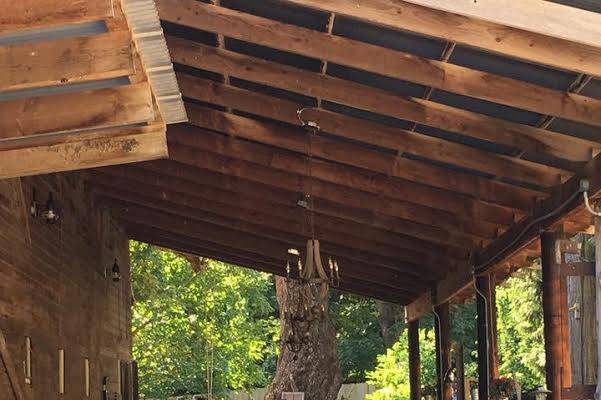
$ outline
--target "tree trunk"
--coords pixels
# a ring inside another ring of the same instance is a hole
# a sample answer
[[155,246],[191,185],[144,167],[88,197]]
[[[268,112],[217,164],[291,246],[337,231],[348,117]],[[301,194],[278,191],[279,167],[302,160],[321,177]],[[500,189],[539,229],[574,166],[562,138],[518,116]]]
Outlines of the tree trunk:
[[287,282],[284,278],[276,277],[276,292],[280,310],[281,320],[281,334],[280,353],[275,377],[264,400],[280,400],[283,392],[305,392],[305,400],[335,400],[342,383],[342,376],[338,361],[336,345],[336,332],[328,313],[326,300],[326,308],[317,312],[318,318],[307,324],[302,324],[301,333],[297,324],[294,333],[305,338],[302,345],[297,349],[287,343],[293,330],[292,321],[295,316],[301,315],[305,304],[303,300],[308,286],[293,280]]
[[381,301],[377,301],[378,314],[378,318],[381,330],[382,337],[386,348],[391,348],[399,338],[399,335],[403,332],[395,332],[392,328],[396,323],[402,320],[404,308],[399,305]]

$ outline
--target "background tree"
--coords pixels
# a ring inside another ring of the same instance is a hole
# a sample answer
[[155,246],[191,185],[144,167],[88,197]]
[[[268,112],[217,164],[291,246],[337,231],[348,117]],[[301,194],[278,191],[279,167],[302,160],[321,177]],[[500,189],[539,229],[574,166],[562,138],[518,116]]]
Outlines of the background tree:
[[152,246],[132,241],[129,246],[132,258],[133,287],[135,302],[133,313],[134,357],[140,362],[140,392],[148,397],[158,398],[189,393],[207,393],[211,385],[214,393],[223,394],[226,389],[239,389],[264,386],[269,382],[270,374],[265,365],[276,352],[274,338],[277,334],[277,324],[271,290],[273,283],[270,275],[236,267],[214,261],[206,261],[206,267],[199,273],[192,269],[188,260],[171,252],[162,251]]

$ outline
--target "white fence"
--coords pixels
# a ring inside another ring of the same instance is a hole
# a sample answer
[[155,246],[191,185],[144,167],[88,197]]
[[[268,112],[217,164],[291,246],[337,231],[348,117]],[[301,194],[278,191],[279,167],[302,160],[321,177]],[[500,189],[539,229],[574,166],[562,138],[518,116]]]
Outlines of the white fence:
[[[338,395],[338,400],[364,400],[367,394],[371,394],[376,390],[374,386],[363,383],[359,383],[355,384],[343,384]],[[263,400],[267,390],[265,389],[255,389],[248,393],[240,393],[233,396],[230,400]]]

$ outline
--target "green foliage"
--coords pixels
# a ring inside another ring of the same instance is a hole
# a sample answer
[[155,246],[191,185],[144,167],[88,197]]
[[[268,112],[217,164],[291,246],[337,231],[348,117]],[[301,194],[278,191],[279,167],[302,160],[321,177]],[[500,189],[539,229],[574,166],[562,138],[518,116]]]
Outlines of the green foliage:
[[500,368],[501,375],[514,377],[525,389],[533,389],[544,385],[545,379],[545,359],[542,300],[542,279],[541,272],[537,270],[525,269],[520,272],[518,276],[510,278],[503,286],[498,287],[497,292],[499,347],[501,361]]
[[207,261],[207,267],[201,272],[195,272],[186,259],[173,253],[162,251],[149,245],[131,241],[130,245],[135,303],[133,311],[134,357],[139,361],[141,393],[150,398],[164,398],[170,395],[193,393],[207,393],[208,379],[207,373],[212,371],[212,384],[214,393],[222,392],[226,389],[240,389],[266,385],[271,377],[265,363],[274,363],[270,358],[275,356],[278,322],[274,315],[274,299],[272,295],[273,279],[268,275],[214,261]]
[[330,299],[330,312],[337,331],[338,353],[345,383],[364,382],[366,378],[366,373],[376,367],[377,358],[385,349],[378,320],[378,309],[374,300],[352,295],[335,292]]
[[[381,388],[374,393],[368,396],[366,400],[404,400],[409,398],[409,374],[408,351],[408,331],[404,330],[399,340],[393,347],[387,350],[385,354],[379,356],[376,369],[368,373],[368,382]],[[436,361],[434,333],[432,329],[420,329],[420,346],[422,366],[422,383],[425,385],[436,385]]]

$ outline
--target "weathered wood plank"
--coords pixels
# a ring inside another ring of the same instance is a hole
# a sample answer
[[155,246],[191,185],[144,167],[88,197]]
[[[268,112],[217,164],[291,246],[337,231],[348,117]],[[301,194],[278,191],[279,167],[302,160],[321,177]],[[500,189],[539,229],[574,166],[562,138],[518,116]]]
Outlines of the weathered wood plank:
[[536,33],[577,43],[589,45],[601,48],[601,15],[596,13],[565,5],[547,1],[533,0],[522,0],[518,3],[511,0],[480,0],[476,3],[470,0],[404,0],[410,3],[434,9],[474,18],[505,26],[516,28],[520,30]]
[[57,85],[111,78],[130,75],[134,73],[131,39],[129,31],[122,31],[113,33],[56,40],[52,41],[21,44],[0,47],[0,91]]
[[25,400],[24,394],[17,374],[15,365],[13,361],[7,345],[5,337],[1,328],[0,330],[0,359],[8,377],[10,382],[9,383],[10,386],[14,395],[15,400]]
[[0,138],[7,138],[46,133],[51,133],[126,125],[153,121],[155,116],[151,91],[148,82],[139,84],[120,86],[111,88],[22,99],[18,100],[0,102]]
[[16,2],[5,0],[2,4],[3,11],[0,15],[0,33],[2,33],[24,29],[40,28],[61,25],[72,24],[96,20],[102,20],[113,16],[113,1],[109,0],[74,0],[59,2],[51,0],[23,0]]
[[445,40],[464,44],[485,50],[536,63],[595,76],[601,75],[601,49],[510,27],[429,8],[397,0],[364,0],[358,5],[347,0],[285,0],[291,3],[335,13],[404,31],[413,31],[429,37],[437,37]]
[[[596,307],[595,311],[597,334],[597,378],[598,378],[595,390],[595,398],[597,399],[601,397],[601,323],[601,217],[595,215],[594,219],[595,235],[594,244],[595,242],[595,287]],[[598,202],[595,207],[595,211],[601,212],[601,208]]]
[[168,157],[166,139],[164,129],[158,132],[110,138],[99,138],[44,147],[39,147],[4,151],[0,153],[0,179],[15,177],[81,169],[117,164],[149,160]]
[[576,276],[570,276],[566,277],[567,283],[568,324],[569,328],[570,348],[564,351],[570,351],[572,384],[580,385],[583,384],[583,355],[582,351],[583,327],[583,308],[582,277]]
[[[338,136],[396,150],[400,153],[410,153],[443,162],[489,173],[497,176],[525,182],[540,182],[540,176],[548,173],[547,169],[534,163],[511,157],[502,156],[489,152],[481,151],[476,148],[393,127],[364,120],[321,109],[314,108],[303,111],[303,118],[318,122],[322,131],[335,134]],[[177,74],[183,96],[206,102],[220,105],[233,109],[297,125],[298,123],[297,111],[303,109],[304,105],[280,99],[267,95],[229,86],[183,74]],[[193,110],[198,108],[192,105],[188,107],[190,113],[198,121],[198,115]],[[471,180],[483,180],[479,177],[470,177]]]
[[593,385],[597,383],[597,346],[598,336],[595,311],[596,307],[596,288],[594,276],[586,276],[582,278],[582,348],[583,384],[588,385]]
[[493,74],[475,70],[450,63],[426,59],[410,54],[280,22],[193,0],[161,0],[158,5],[161,18],[170,22],[217,33],[242,40],[250,40],[254,43],[343,65],[464,95],[528,110],[546,115],[552,115],[585,123],[597,125],[601,124],[601,100],[558,91]]
[[[554,156],[575,161],[585,161],[590,159],[592,146],[599,145],[593,142],[560,134],[554,134],[546,130],[503,120],[418,98],[405,98],[388,91],[330,76],[323,75],[213,47],[184,39],[173,37],[167,37],[168,44],[173,61],[183,64],[256,82],[306,95],[320,98],[344,105],[449,131],[459,133],[536,153],[547,153]],[[558,182],[556,176],[553,185]]]

